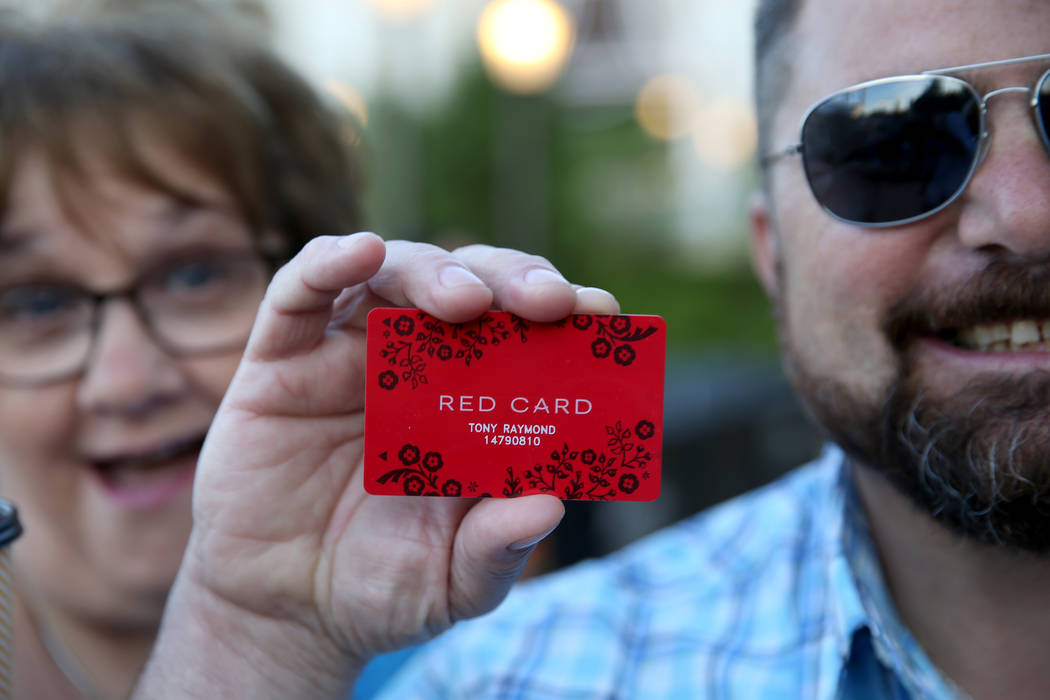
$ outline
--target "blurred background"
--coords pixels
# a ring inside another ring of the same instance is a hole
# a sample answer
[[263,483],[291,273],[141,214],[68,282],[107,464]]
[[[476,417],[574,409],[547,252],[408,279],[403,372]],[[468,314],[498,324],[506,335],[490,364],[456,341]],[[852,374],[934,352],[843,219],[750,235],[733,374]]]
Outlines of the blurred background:
[[[359,149],[366,180],[364,198],[369,228],[388,238],[422,239],[447,248],[478,241],[546,255],[572,282],[609,289],[619,297],[624,313],[662,314],[668,330],[662,493],[653,503],[568,503],[563,525],[531,556],[529,576],[617,549],[656,529],[770,480],[817,455],[819,443],[780,372],[771,307],[750,271],[747,204],[758,183],[756,122],[752,107],[751,20],[756,0],[195,0],[201,5],[237,5],[288,62],[298,69],[344,114],[346,135]],[[414,650],[383,656],[370,666],[353,697],[367,699]],[[72,0],[17,0],[21,12]],[[139,6],[144,0],[99,0],[116,5]]]
[[510,246],[549,257],[572,281],[613,290],[627,313],[660,313],[669,326],[663,493],[654,504],[572,504],[558,536],[534,559],[538,572],[611,551],[656,528],[771,479],[816,455],[819,445],[779,372],[770,306],[748,267],[747,203],[758,182],[756,125],[752,105],[751,0],[240,0],[269,33],[277,49],[345,112],[349,137],[359,143],[366,172],[368,225],[383,236],[425,240],[448,248],[475,241]]
[[[752,105],[752,0],[194,0],[201,5],[233,6],[345,116],[346,136],[358,147],[364,169],[367,226],[385,237],[428,241],[449,248],[475,241],[513,247],[548,257],[574,282],[615,292],[625,313],[659,314],[667,320],[668,345],[662,494],[655,503],[568,503],[564,524],[532,559],[535,573],[615,550],[651,531],[763,483],[816,456],[820,445],[779,370],[772,309],[749,268],[747,203],[759,184],[756,123]],[[72,0],[19,1],[18,10],[47,12]],[[97,0],[115,6],[139,7],[162,0]]]

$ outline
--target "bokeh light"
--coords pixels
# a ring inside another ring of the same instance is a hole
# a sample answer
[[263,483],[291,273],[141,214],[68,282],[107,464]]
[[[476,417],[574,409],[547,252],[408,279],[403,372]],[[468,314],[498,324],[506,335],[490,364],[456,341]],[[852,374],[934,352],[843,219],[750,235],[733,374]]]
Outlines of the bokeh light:
[[367,126],[369,118],[366,99],[361,93],[343,81],[333,79],[325,82],[322,86],[327,94],[336,101],[339,105],[353,116],[362,128]]
[[376,8],[381,13],[389,19],[400,21],[410,20],[415,18],[424,13],[430,6],[434,4],[434,0],[367,0],[367,2]]
[[734,169],[743,166],[753,158],[757,147],[757,127],[755,115],[751,107],[742,100],[726,98],[722,98],[710,102],[701,107],[694,122],[692,137],[694,147],[701,158],[707,163],[713,166],[726,169]]
[[693,83],[683,76],[676,74],[663,74],[651,78],[640,90],[635,103],[635,116],[642,129],[649,135],[659,140],[672,141],[688,135],[694,126],[701,104],[701,99],[698,91]]
[[534,94],[548,89],[560,76],[575,44],[576,31],[575,20],[556,0],[495,0],[484,7],[477,26],[477,41],[486,71],[495,83],[506,90],[521,94]]

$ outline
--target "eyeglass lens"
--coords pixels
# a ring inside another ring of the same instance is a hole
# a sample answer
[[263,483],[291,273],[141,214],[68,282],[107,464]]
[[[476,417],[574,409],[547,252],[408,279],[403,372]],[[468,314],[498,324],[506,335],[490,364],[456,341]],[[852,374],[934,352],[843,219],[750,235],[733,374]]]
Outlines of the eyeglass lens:
[[844,220],[865,224],[890,224],[928,214],[952,200],[967,181],[976,164],[981,132],[981,99],[964,81],[945,76],[913,76],[891,81],[878,81],[833,95],[815,107],[806,118],[802,132],[802,154],[807,178],[817,200],[832,214]]
[[[110,296],[130,296],[156,342],[173,354],[205,353],[234,347],[246,341],[268,279],[269,267],[257,257],[212,255],[173,262],[144,277],[131,291]],[[100,301],[96,295],[74,286],[50,284],[27,284],[0,289],[0,378],[17,382],[41,382],[76,374],[88,359],[99,323]]]

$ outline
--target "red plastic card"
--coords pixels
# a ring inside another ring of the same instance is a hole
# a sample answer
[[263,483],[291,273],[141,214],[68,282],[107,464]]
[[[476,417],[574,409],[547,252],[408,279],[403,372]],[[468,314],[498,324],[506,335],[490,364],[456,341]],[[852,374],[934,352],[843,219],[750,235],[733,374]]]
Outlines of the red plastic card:
[[415,309],[375,309],[368,317],[365,458],[365,487],[369,493],[382,495],[511,497],[548,492],[564,499],[638,501],[653,500],[659,495],[662,433],[666,331],[664,320],[658,316],[577,314],[557,323],[533,323],[506,312],[490,311],[471,323],[449,324]]

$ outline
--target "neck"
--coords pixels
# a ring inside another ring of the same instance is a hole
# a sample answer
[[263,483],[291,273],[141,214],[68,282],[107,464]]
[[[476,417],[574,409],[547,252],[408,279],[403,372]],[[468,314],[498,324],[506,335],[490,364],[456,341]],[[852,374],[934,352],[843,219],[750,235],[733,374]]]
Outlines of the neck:
[[42,612],[39,606],[30,606],[21,600],[17,601],[15,636],[16,668],[23,677],[17,681],[21,694],[15,693],[16,697],[55,697],[82,700],[105,700],[128,697],[148,657],[156,636],[156,629],[148,630],[119,631],[101,627],[57,611]]
[[919,509],[881,475],[867,467],[852,470],[860,497],[867,513],[886,579],[900,617],[937,667],[971,697],[1045,698],[1050,682],[1050,668],[1044,653],[1050,645],[1050,607],[1047,603],[1046,582],[1050,576],[1050,559],[970,542],[948,531]]

